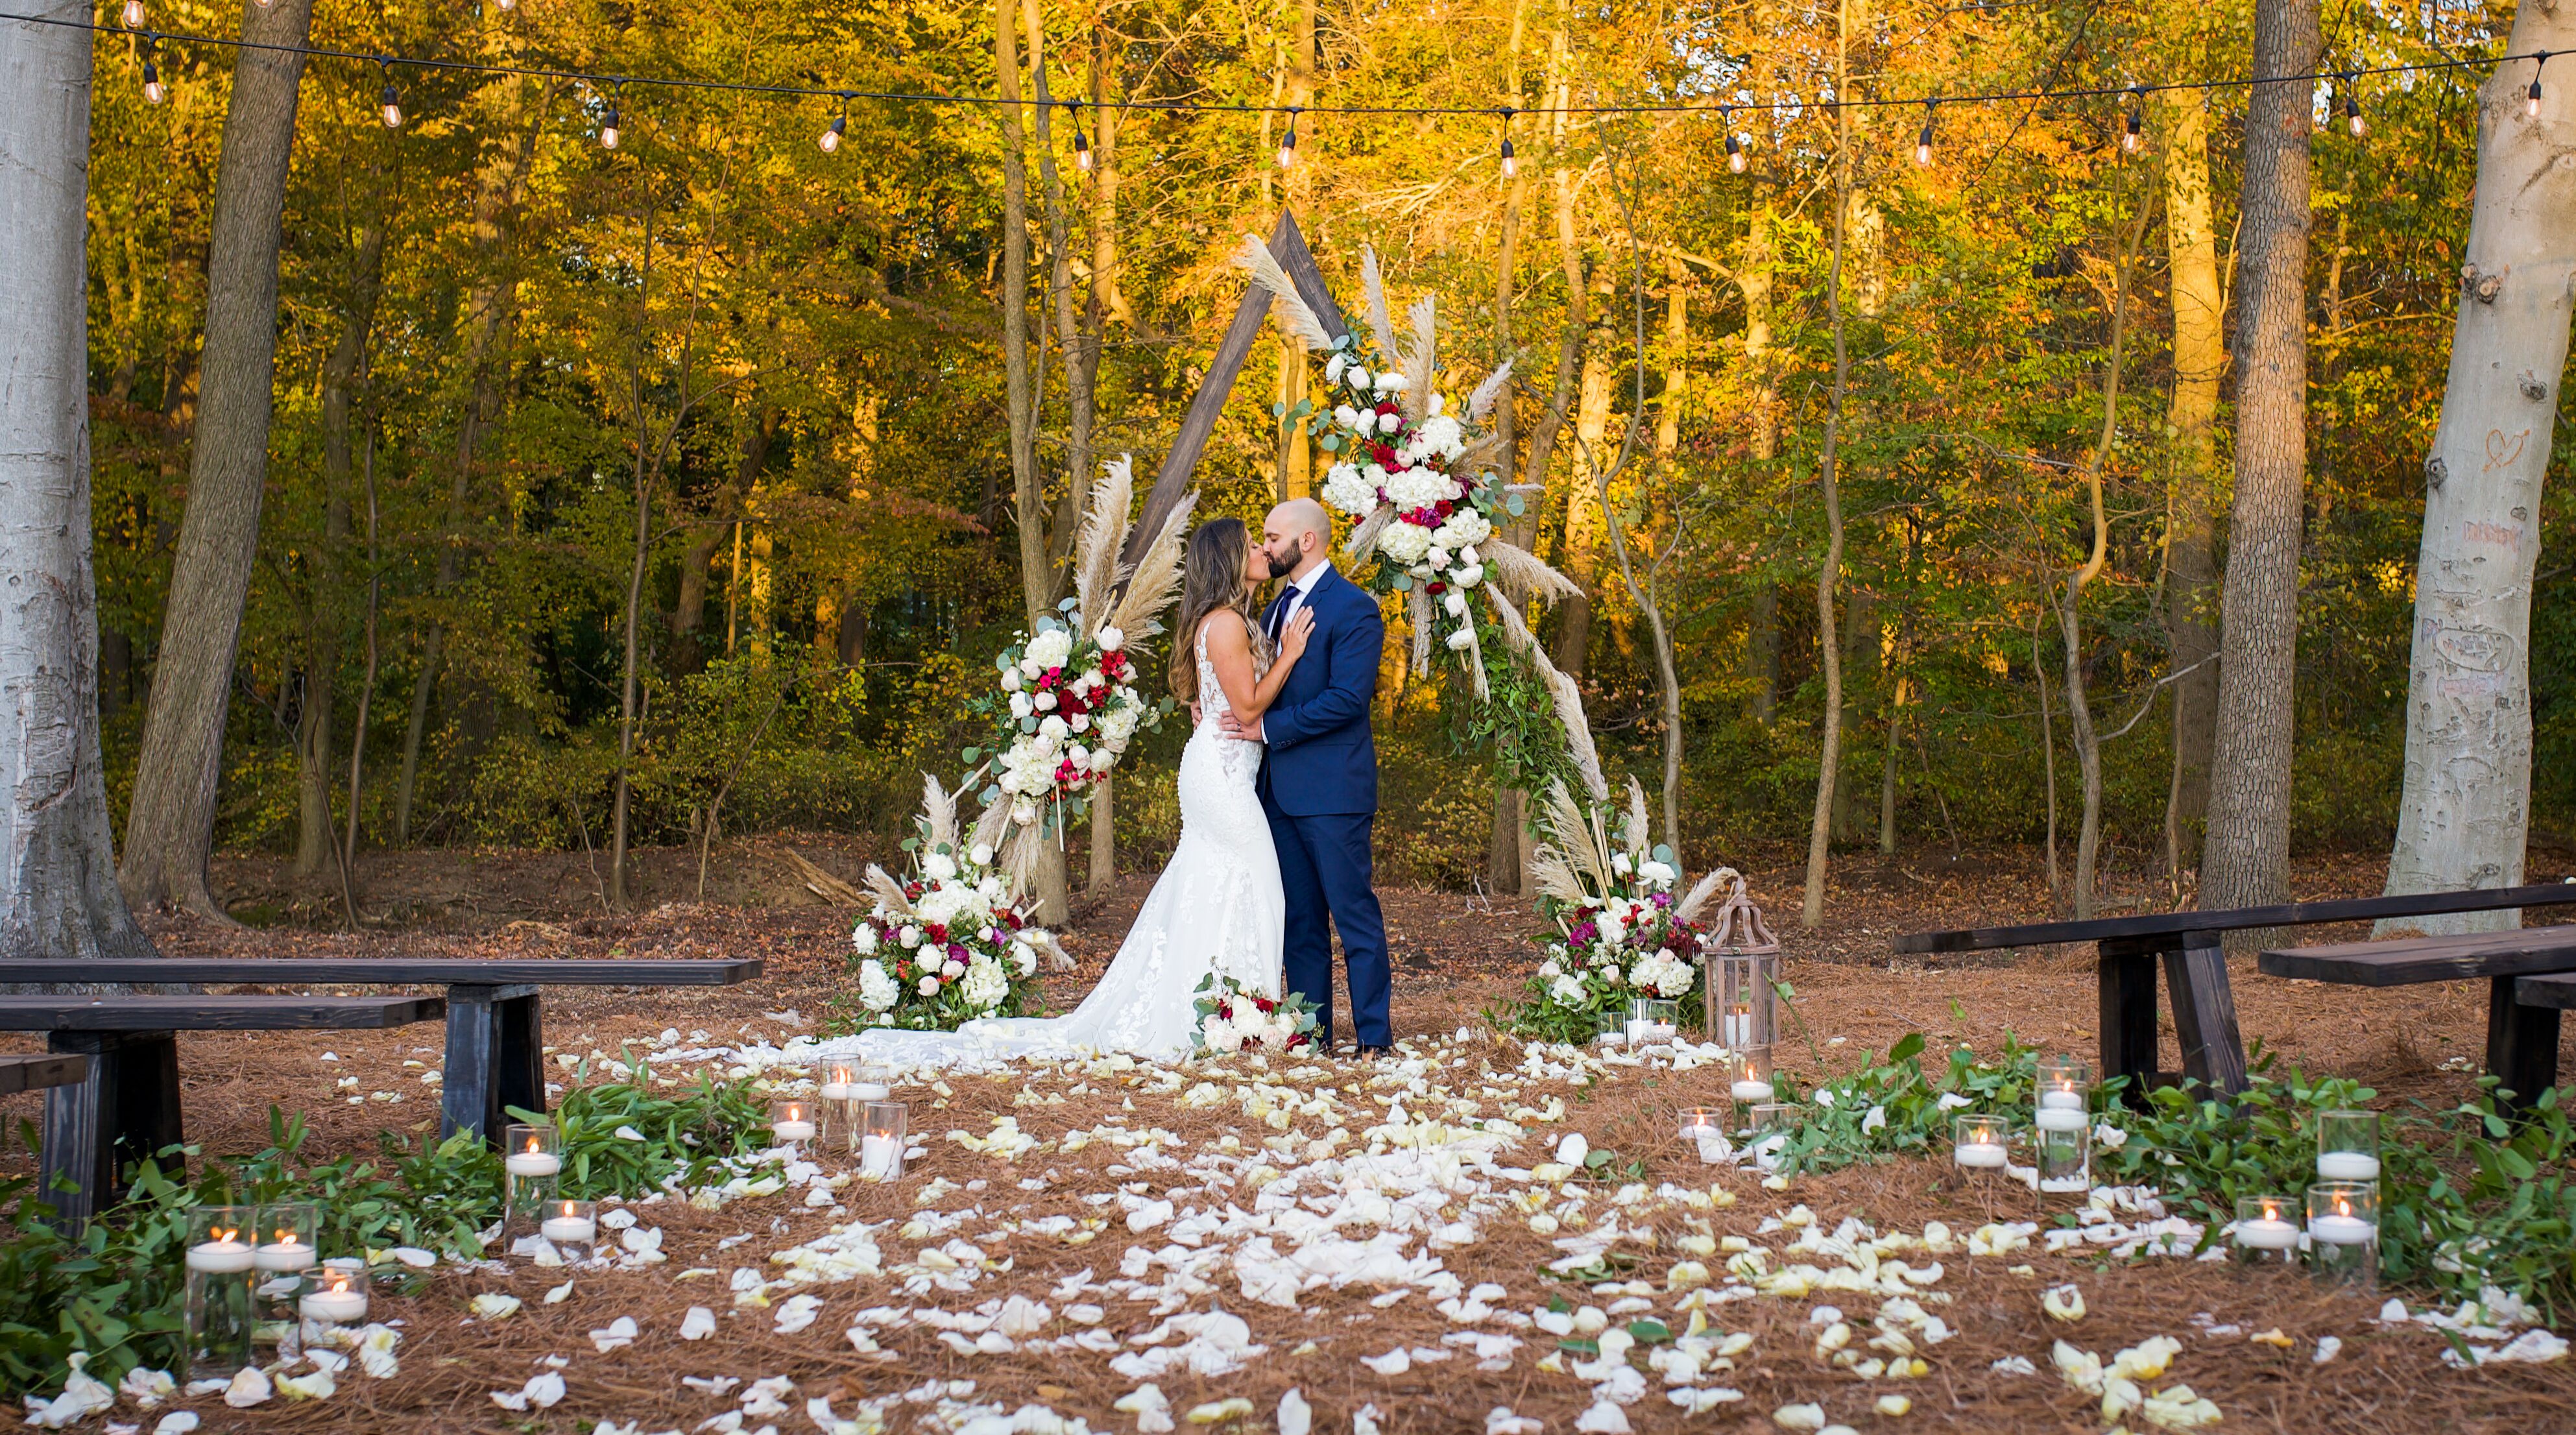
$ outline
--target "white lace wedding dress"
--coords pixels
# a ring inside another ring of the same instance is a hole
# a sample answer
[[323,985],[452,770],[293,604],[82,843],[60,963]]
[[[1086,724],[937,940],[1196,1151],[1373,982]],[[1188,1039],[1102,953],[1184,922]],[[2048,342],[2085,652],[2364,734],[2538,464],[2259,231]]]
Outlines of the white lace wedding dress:
[[1196,989],[1211,971],[1275,998],[1282,983],[1284,894],[1271,834],[1253,783],[1265,750],[1260,743],[1226,738],[1219,724],[1225,705],[1202,633],[1196,644],[1199,692],[1214,697],[1185,747],[1177,775],[1182,828],[1178,844],[1101,980],[1072,1013],[1053,1018],[992,1018],[969,1022],[953,1033],[875,1029],[825,1044],[821,1056],[845,1054],[910,1066],[982,1063],[1013,1057],[1120,1053],[1164,1057],[1184,1055],[1196,1045]]

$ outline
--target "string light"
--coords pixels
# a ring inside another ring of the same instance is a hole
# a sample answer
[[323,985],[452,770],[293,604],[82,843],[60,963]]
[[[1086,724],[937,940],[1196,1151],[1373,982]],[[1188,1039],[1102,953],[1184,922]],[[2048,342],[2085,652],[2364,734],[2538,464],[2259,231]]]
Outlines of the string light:
[[1915,161],[1919,167],[1929,167],[1932,162],[1934,137],[1933,120],[1935,101],[1927,99],[1925,103],[1925,120],[1918,137],[1918,141],[1915,151]]
[[1720,107],[1721,126],[1726,129],[1724,151],[1729,169],[1732,173],[1743,174],[1749,165],[1746,150],[1746,141],[1749,137],[1731,127],[1731,107]]
[[2145,97],[2142,87],[2133,84],[2126,90],[2131,103],[2125,110],[2125,125],[2122,144],[2125,151],[2134,155],[2143,149],[2142,112]]
[[2540,72],[2553,52],[2542,50],[2536,53],[2534,77],[2526,94],[2526,112],[2528,117],[2536,119],[2540,116],[2543,95],[2543,90]]
[[2348,70],[2342,78],[2345,117],[2349,133],[2356,139],[2366,136],[2369,128],[2358,102],[2357,93],[2357,76]]
[[1501,176],[1506,179],[1515,178],[1518,166],[1510,130],[1511,122],[1517,111],[1512,107],[1506,106],[1499,109],[1503,127],[1501,142],[1499,167]]
[[143,53],[142,92],[148,104],[157,106],[164,102],[166,93],[153,59],[154,37],[147,33],[143,38]]
[[399,129],[403,122],[403,116],[399,103],[397,89],[391,80],[389,64],[380,61],[384,68],[385,82],[380,93],[380,112],[383,123],[387,129]]
[[599,141],[603,149],[614,150],[618,148],[621,137],[619,99],[622,95],[622,80],[616,84],[608,104],[604,122],[599,131]]
[[121,12],[121,20],[126,28],[136,30],[142,29],[146,22],[146,11],[142,0],[125,0]]
[[1282,170],[1293,168],[1296,157],[1296,120],[1301,110],[1295,106],[1287,110],[1288,126],[1277,152],[1277,163]]
[[848,95],[840,96],[841,103],[840,112],[834,116],[827,129],[818,139],[819,148],[827,155],[836,153],[845,138]]
[[1080,101],[1065,101],[1073,129],[1073,142],[1077,171],[1088,174],[1093,168],[1093,156],[1080,117]]

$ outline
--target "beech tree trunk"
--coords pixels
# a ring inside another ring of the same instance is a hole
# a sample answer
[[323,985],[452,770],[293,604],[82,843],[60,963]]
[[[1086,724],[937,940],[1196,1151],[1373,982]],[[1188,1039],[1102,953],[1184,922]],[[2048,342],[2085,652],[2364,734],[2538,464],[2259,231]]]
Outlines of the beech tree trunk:
[[1553,659],[1560,669],[1579,679],[1585,671],[1594,618],[1594,591],[1600,539],[1607,520],[1599,475],[1609,464],[1604,448],[1613,379],[1600,345],[1592,345],[1583,362],[1575,422],[1576,443],[1572,455],[1573,480],[1568,489],[1560,568],[1580,591],[1565,601]]
[[2236,474],[2222,606],[2222,655],[2210,798],[2199,899],[2204,910],[2286,901],[2303,479],[2306,465],[2305,271],[2309,245],[2312,73],[2320,47],[2317,0],[2256,0],[2253,85],[2247,117],[2243,182]]
[[2165,829],[2167,869],[2173,878],[2199,861],[2202,825],[2207,809],[2218,686],[2213,479],[2217,469],[2216,418],[2226,357],[2211,189],[2207,97],[2187,90],[2161,95],[2174,385],[2168,409],[2171,474],[2165,615],[2172,681],[2172,759]]
[[254,47],[238,50],[210,225],[208,291],[198,413],[187,490],[138,762],[120,883],[134,906],[176,906],[228,922],[207,881],[222,743],[242,614],[256,551],[273,402],[281,219],[312,0],[276,0],[244,8],[243,39]]
[[0,611],[0,794],[0,958],[143,957],[158,955],[134,923],[116,880],[98,727],[96,591],[92,566],[85,259],[92,44],[89,7],[52,0],[28,8],[63,25],[0,24],[0,193],[0,331],[10,339],[0,354],[0,565],[11,595]]
[[[1486,868],[1486,884],[1494,895],[1521,895],[1529,890],[1528,870],[1533,846],[1526,824],[1526,791],[1499,786],[1494,791]],[[1495,265],[1493,316],[1495,328],[1494,362],[1498,365],[1516,351],[1511,321],[1516,287],[1517,240],[1530,179],[1525,169],[1505,182]],[[1506,391],[1497,405],[1493,415],[1500,445],[1498,465],[1505,474],[1517,474],[1517,395]],[[1507,94],[1516,109],[1521,95],[1519,62],[1525,22],[1525,0],[1514,0],[1509,38]]]
[[[2523,879],[2532,761],[2529,661],[2531,588],[2541,537],[2541,498],[2570,340],[2571,280],[2576,280],[2576,187],[2566,175],[2566,156],[2576,144],[2576,108],[2564,83],[2547,87],[2538,118],[2525,112],[2531,61],[2500,66],[2480,90],[2477,179],[2442,413],[2426,465],[2426,505],[2417,576],[2404,783],[2388,883],[2391,895],[2515,885]],[[2517,10],[2507,53],[2576,50],[2576,3],[2532,4]],[[2429,933],[2518,927],[2517,910],[2406,921]]]

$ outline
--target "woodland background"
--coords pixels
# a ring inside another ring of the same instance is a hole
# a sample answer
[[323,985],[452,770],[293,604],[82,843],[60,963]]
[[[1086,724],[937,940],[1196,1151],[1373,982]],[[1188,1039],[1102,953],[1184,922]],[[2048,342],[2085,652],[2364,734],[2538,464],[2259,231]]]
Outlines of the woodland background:
[[[375,66],[317,59],[303,78],[285,201],[275,419],[220,773],[217,845],[283,853],[318,879],[352,816],[364,846],[607,846],[640,494],[645,506],[632,823],[638,843],[786,828],[897,832],[927,768],[953,775],[989,657],[1025,619],[1003,350],[1007,155],[1027,155],[1028,324],[1044,514],[1105,456],[1157,461],[1243,288],[1223,254],[1290,203],[1348,308],[1363,242],[1381,251],[1398,302],[1435,290],[1455,391],[1512,355],[1515,478],[1545,482],[1536,549],[1590,590],[1541,625],[1560,664],[1580,675],[1609,764],[1655,780],[1668,727],[1652,645],[1611,540],[1652,564],[1677,663],[1685,854],[1697,865],[1788,851],[1815,801],[1825,697],[1814,586],[1828,537],[1816,473],[1834,361],[1827,286],[1841,192],[1849,384],[1840,437],[1844,715],[1835,840],[1889,852],[2073,841],[2083,813],[2065,667],[2076,665],[2100,736],[2104,869],[2188,881],[2205,797],[2232,437],[2230,338],[2243,89],[2119,95],[2126,84],[2241,75],[2248,4],[1579,4],[1558,0],[1054,4],[990,11],[905,3],[755,8],[568,0],[526,9],[335,4],[312,19],[312,43],[353,51],[847,89],[993,93],[997,79],[1082,108],[1026,111],[854,100],[837,154],[816,144],[838,107],[766,96],[398,70],[402,127],[382,123]],[[2475,71],[2439,71],[2318,89],[2292,842],[2305,850],[2386,847],[2399,799],[2415,547],[2475,168]],[[154,56],[169,102],[146,104],[132,41],[101,38],[89,190],[96,539],[108,790],[121,850],[155,652],[196,613],[166,601],[194,428],[212,202],[233,54],[164,41]],[[1391,660],[1377,718],[1387,786],[1381,881],[1512,888],[1511,811],[1473,756],[1475,718]],[[1301,364],[1265,336],[1198,471],[1202,514],[1257,515],[1313,481],[1316,455],[1270,416],[1305,394]],[[2576,609],[2548,556],[2567,521],[2563,484],[2549,492],[2533,618],[2534,839],[2576,824],[2576,744],[2565,696]],[[2494,53],[2507,19],[2480,7],[2330,5],[2321,17],[2330,67]],[[1115,805],[1124,864],[1151,866],[1174,838],[1170,732],[1142,740]],[[2118,436],[2105,464],[2109,562],[2083,589],[2071,647],[2057,604],[2093,540],[2084,481],[2125,281]],[[1914,163],[1921,94],[2039,88],[2104,90],[2087,99],[1942,105],[1931,164]],[[1483,113],[1299,117],[1295,167],[1275,163],[1288,107],[1333,101]],[[1908,98],[1838,119],[1813,105],[1842,53],[1855,94]],[[156,27],[233,34],[233,12],[168,0]],[[1247,113],[1169,113],[1153,100],[1243,104]],[[1610,116],[1580,107],[1641,101],[1688,112]],[[1603,509],[1592,478],[1631,439]]]

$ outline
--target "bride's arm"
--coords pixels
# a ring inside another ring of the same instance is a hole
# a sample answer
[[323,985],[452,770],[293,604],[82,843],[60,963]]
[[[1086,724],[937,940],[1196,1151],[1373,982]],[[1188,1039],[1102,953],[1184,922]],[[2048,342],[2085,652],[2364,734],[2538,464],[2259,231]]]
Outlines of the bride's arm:
[[1275,700],[1303,650],[1313,625],[1312,612],[1301,609],[1282,636],[1280,653],[1267,673],[1255,679],[1248,627],[1239,614],[1223,609],[1206,619],[1207,652],[1236,723],[1249,728]]

